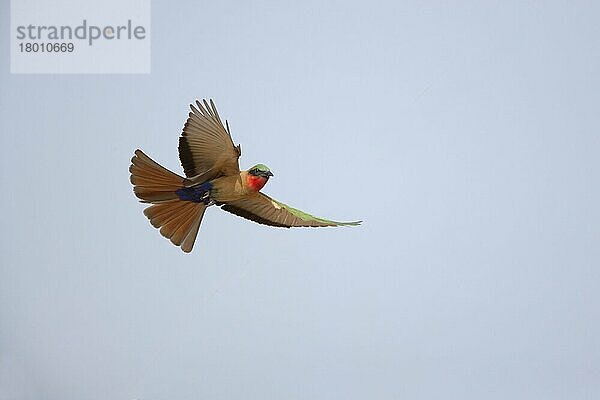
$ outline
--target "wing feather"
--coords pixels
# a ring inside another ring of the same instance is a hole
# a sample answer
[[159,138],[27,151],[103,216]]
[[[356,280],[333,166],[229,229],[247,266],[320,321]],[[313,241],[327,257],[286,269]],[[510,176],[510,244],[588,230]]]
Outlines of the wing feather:
[[234,144],[229,131],[223,125],[214,102],[210,99],[210,104],[205,100],[201,103],[198,99],[195,103],[190,105],[191,111],[185,124],[179,142],[179,154],[181,163],[187,177],[192,178],[201,174],[203,180],[209,180],[223,175],[227,176],[239,173],[238,159],[241,153]]
[[222,205],[222,209],[234,214],[261,224],[278,227],[315,227],[338,226],[349,226],[358,225],[363,221],[343,222],[334,221],[314,216],[280,202],[262,193],[256,193],[237,201],[227,203]]

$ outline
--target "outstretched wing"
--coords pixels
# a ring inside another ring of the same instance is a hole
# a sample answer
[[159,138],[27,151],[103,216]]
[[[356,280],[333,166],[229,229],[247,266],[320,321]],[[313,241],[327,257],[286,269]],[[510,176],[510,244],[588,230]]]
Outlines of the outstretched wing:
[[213,101],[210,99],[210,104],[204,99],[202,104],[196,100],[196,108],[192,103],[189,116],[184,126],[182,135],[179,141],[179,157],[185,173],[189,179],[202,174],[202,182],[220,176],[234,175],[239,173],[238,159],[241,154],[241,146],[235,146],[230,135],[229,128],[225,129]]
[[277,201],[262,193],[254,193],[240,200],[223,204],[221,209],[261,224],[278,227],[315,227],[338,226],[358,225],[363,221],[345,222],[340,222],[319,218]]

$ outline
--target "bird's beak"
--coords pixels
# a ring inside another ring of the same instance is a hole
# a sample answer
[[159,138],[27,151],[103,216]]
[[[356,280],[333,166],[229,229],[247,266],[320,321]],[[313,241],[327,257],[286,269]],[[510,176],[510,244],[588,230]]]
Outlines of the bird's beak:
[[267,177],[271,177],[274,176],[272,172],[269,171],[266,173]]

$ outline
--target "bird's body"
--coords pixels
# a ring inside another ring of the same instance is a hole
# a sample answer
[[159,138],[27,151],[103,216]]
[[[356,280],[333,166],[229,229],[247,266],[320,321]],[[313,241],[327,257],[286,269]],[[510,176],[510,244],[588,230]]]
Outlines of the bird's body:
[[260,191],[266,183],[268,179],[260,176],[254,176],[248,173],[248,171],[241,171],[238,175],[229,177],[221,177],[216,179],[212,182],[213,186],[213,197],[216,202],[223,203],[239,200],[252,193]]
[[338,222],[316,217],[279,202],[260,192],[273,174],[264,164],[258,164],[248,170],[240,171],[238,161],[242,147],[233,145],[228,124],[224,128],[212,99],[209,104],[205,101],[196,103],[197,108],[192,106],[179,143],[179,154],[186,177],[179,176],[156,163],[140,150],[136,150],[130,169],[132,182],[136,196],[143,202],[153,204],[143,211],[153,226],[160,229],[160,233],[187,252],[192,250],[202,218],[207,207],[215,204],[224,210],[262,224],[279,227],[305,227],[357,225],[361,222]]

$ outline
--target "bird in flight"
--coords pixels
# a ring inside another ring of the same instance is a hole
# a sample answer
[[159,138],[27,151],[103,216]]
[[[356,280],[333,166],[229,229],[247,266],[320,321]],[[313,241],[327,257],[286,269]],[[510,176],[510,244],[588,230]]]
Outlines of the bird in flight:
[[134,192],[141,202],[152,204],[143,211],[154,227],[160,229],[160,233],[185,252],[192,250],[205,210],[213,204],[224,210],[255,222],[276,227],[318,227],[359,225],[362,221],[338,222],[313,216],[276,200],[260,192],[273,174],[265,164],[258,164],[247,170],[240,171],[238,159],[241,155],[241,146],[233,143],[228,122],[224,126],[212,100],[191,104],[191,109],[179,140],[179,157],[185,173],[185,178],[161,166],[139,149],[135,151],[129,170]]

